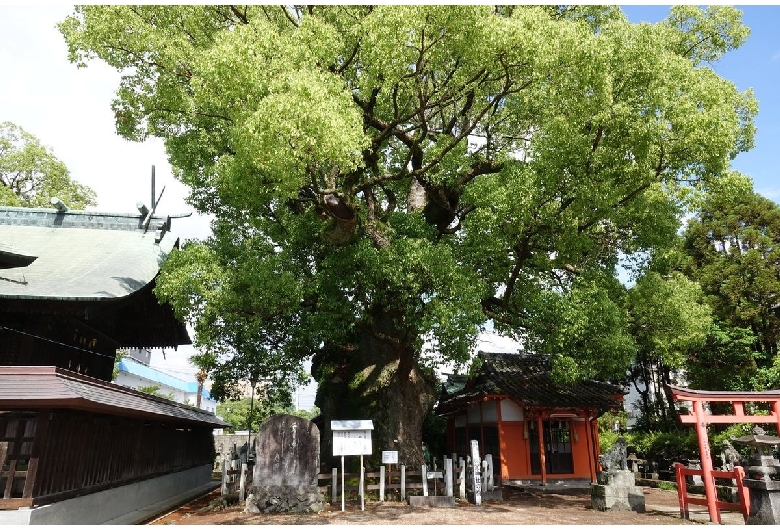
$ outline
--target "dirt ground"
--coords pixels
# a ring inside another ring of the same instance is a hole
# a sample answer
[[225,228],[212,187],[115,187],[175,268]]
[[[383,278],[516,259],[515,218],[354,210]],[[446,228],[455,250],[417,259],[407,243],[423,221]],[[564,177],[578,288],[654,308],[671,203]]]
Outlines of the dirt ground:
[[[358,501],[347,501],[345,511],[341,512],[341,505],[327,506],[323,512],[316,514],[251,514],[243,512],[243,506],[236,505],[207,510],[209,503],[219,498],[219,490],[187,504],[146,524],[159,525],[378,525],[647,525],[683,525],[709,523],[706,507],[691,507],[691,520],[680,519],[677,492],[644,487],[646,508],[646,513],[623,511],[602,512],[591,509],[590,494],[568,494],[525,492],[515,489],[505,488],[501,502],[484,502],[481,507],[458,501],[455,508],[411,507],[406,503],[366,501],[364,511]],[[723,524],[744,524],[739,513],[723,513]]]

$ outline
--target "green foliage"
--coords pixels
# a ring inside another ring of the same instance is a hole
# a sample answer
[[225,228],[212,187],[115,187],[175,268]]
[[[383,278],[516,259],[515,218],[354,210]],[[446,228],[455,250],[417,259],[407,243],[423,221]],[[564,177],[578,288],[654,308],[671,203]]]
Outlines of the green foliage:
[[712,186],[703,199],[700,214],[689,221],[684,235],[687,258],[684,271],[700,283],[717,321],[710,334],[706,347],[698,353],[695,377],[700,384],[713,384],[724,389],[743,390],[766,390],[780,387],[780,373],[777,369],[778,339],[780,335],[780,313],[775,309],[780,298],[780,206],[754,192],[749,179],[737,173],[730,173]]
[[276,392],[272,389],[268,389],[265,393],[261,393],[260,397],[224,401],[217,405],[216,414],[232,426],[227,432],[233,432],[241,430],[247,430],[251,427],[251,432],[258,432],[260,425],[271,416],[277,414],[290,414],[310,420],[320,412],[315,406],[312,410],[295,410],[291,398],[288,394]]
[[634,362],[628,374],[629,381],[640,394],[639,408],[642,414],[634,428],[646,431],[674,428],[678,421],[674,406],[665,385],[676,383],[675,375],[688,367],[691,353],[704,345],[712,325],[710,306],[703,302],[700,286],[679,272],[671,270],[674,261],[661,251],[658,258],[652,257],[647,268],[627,294],[626,303],[630,333],[635,341],[636,349]]
[[71,179],[67,167],[59,160],[34,136],[11,122],[0,122],[0,204],[16,206],[51,208],[51,197],[58,197],[72,209],[82,209],[96,204],[95,193],[91,188],[77,183]]
[[165,394],[160,392],[160,385],[150,385],[148,386],[140,386],[137,390],[143,393],[162,398],[169,400],[174,400],[174,396],[173,392]]
[[119,364],[123,358],[127,357],[127,350],[121,349],[117,351],[115,357],[113,370],[112,371],[112,381],[116,381],[119,373]]
[[[626,329],[629,317],[615,271],[618,258],[673,243],[679,219],[703,189],[715,185],[733,157],[753,144],[755,99],[716,75],[707,64],[743,42],[747,32],[735,8],[675,8],[667,21],[654,25],[628,23],[615,6],[417,6],[127,6],[80,6],[60,25],[72,61],[82,65],[96,57],[124,74],[113,105],[118,132],[127,139],[161,136],[179,178],[192,188],[192,205],[216,216],[213,238],[186,248],[163,267],[156,293],[194,325],[203,365],[228,374],[231,362],[244,373],[272,376],[293,372],[313,353],[320,374],[347,382],[365,370],[394,364],[401,374],[388,382],[404,409],[412,408],[408,451],[419,451],[419,430],[436,394],[426,375],[441,363],[466,364],[481,326],[490,318],[498,331],[555,353],[556,375],[568,381],[594,376],[621,377],[636,345]],[[676,360],[684,339],[664,330],[674,340],[668,351],[647,335],[658,356]]]

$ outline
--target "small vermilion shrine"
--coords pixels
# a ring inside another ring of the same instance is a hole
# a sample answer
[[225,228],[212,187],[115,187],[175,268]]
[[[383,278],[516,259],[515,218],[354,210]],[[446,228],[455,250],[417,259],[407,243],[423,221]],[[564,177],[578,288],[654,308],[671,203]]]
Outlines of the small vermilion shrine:
[[531,481],[544,484],[551,480],[580,479],[596,482],[599,451],[597,419],[604,411],[621,409],[624,392],[622,387],[598,381],[584,381],[572,386],[557,385],[550,376],[550,359],[543,355],[478,352],[481,364],[478,374],[471,378],[450,376],[434,412],[447,418],[447,452],[467,456],[469,440],[478,440],[482,456],[490,453],[499,470],[501,481]]

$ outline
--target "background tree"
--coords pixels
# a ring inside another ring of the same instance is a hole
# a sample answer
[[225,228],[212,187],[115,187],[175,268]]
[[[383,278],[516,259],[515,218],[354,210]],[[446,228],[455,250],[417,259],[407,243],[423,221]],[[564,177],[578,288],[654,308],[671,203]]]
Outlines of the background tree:
[[[621,377],[632,356],[624,335],[614,334],[594,348],[580,334],[623,319],[612,288],[618,256],[665,244],[673,237],[687,197],[683,190],[708,187],[728,166],[729,160],[752,143],[755,100],[716,75],[707,64],[743,42],[748,33],[735,8],[674,7],[668,20],[655,25],[630,23],[613,7],[365,6],[83,6],[61,24],[71,60],[81,65],[96,57],[125,73],[113,104],[118,132],[128,139],[162,136],[178,178],[192,187],[192,205],[217,217],[213,239],[185,249],[181,261],[168,261],[157,292],[196,324],[217,305],[212,321],[229,336],[247,328],[292,368],[314,352],[313,372],[319,383],[317,402],[329,427],[329,419],[372,418],[378,445],[389,448],[395,439],[407,464],[420,463],[422,420],[435,402],[435,368],[443,363],[466,364],[480,327],[490,318],[498,330],[537,345],[549,338],[578,348],[553,351],[558,375]],[[206,286],[181,278],[180,264],[203,272]],[[200,326],[207,342],[220,341]]]
[[645,430],[667,429],[676,425],[679,419],[674,407],[674,402],[665,385],[676,383],[675,376],[688,367],[691,350],[703,346],[712,324],[711,309],[702,301],[701,287],[678,272],[663,276],[656,271],[650,270],[638,279],[627,295],[630,331],[636,342],[636,357],[629,373],[629,381],[641,396],[641,420],[638,427]]
[[10,122],[1,122],[0,127],[0,204],[15,206],[38,207],[51,208],[51,197],[58,197],[72,209],[80,209],[96,205],[95,192],[90,188],[72,180],[65,164],[56,158],[36,137]]
[[706,385],[711,389],[760,390],[780,388],[778,373],[778,340],[780,333],[780,206],[754,192],[750,179],[733,172],[716,185],[704,198],[700,213],[689,221],[685,234],[686,272],[700,283],[718,323],[706,348],[694,358],[699,366],[695,373],[699,384]]
[[138,387],[138,391],[143,393],[158,397],[173,401],[174,400],[174,396],[173,392],[165,393],[160,392],[161,388],[159,385],[151,385],[145,386]]
[[292,393],[289,387],[281,389],[270,385],[261,385],[258,389],[257,395],[254,400],[246,397],[238,399],[232,399],[221,402],[217,405],[216,413],[232,426],[233,431],[251,429],[251,433],[257,433],[261,424],[273,414],[290,414],[311,419],[318,413],[317,409],[309,410],[296,410],[292,401]]

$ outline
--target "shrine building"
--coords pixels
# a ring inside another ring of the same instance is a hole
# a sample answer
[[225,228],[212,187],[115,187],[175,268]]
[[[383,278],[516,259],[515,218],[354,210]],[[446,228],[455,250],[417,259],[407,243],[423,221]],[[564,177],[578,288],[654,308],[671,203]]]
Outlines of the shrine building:
[[487,453],[492,455],[496,475],[500,474],[501,483],[546,483],[562,480],[585,480],[595,483],[598,468],[599,442],[597,419],[604,411],[621,409],[624,392],[623,387],[596,381],[584,381],[572,386],[557,385],[550,376],[549,357],[531,354],[478,352],[482,364],[474,377],[450,376],[435,411],[447,419],[447,452],[464,456],[469,453],[469,440],[478,440],[482,459]]
[[0,206],[0,524],[134,524],[182,499],[212,487],[211,474],[214,456],[213,429],[226,426],[215,414],[111,383],[117,349],[128,348],[172,348],[191,343],[184,324],[177,320],[171,307],[158,301],[153,292],[161,265],[180,243],[171,230],[171,217],[155,215],[143,206],[133,215],[68,210],[60,201],[57,209]]

